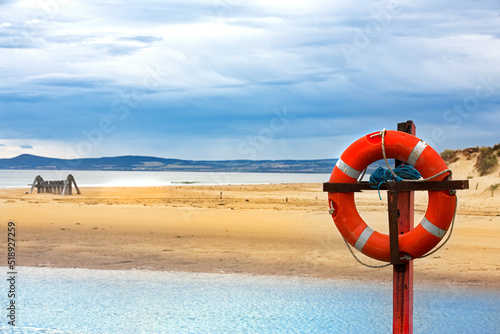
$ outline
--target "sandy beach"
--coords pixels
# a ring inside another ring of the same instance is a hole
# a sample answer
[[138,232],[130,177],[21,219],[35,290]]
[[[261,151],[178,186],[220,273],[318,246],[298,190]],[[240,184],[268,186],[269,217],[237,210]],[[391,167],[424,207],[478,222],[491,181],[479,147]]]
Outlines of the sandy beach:
[[[17,230],[17,266],[107,269],[132,269],[221,273],[238,273],[388,281],[392,280],[392,267],[373,269],[362,266],[353,259],[327,211],[327,194],[322,191],[322,184],[278,184],[274,185],[177,186],[138,188],[83,188],[81,195],[66,196],[47,194],[27,194],[28,189],[0,189],[0,203],[5,229],[8,221],[15,221]],[[459,191],[459,205],[454,231],[450,241],[438,252],[424,259],[414,261],[415,283],[466,284],[495,288],[500,288],[500,191],[491,194],[489,186],[500,182],[497,171],[494,176],[482,177],[468,172],[457,164],[454,179],[470,179],[470,190]],[[387,204],[384,192],[380,201],[376,191],[366,191],[355,196],[358,210],[372,228],[387,232]],[[419,192],[416,197],[415,223],[420,222],[427,204],[427,193]],[[362,260],[373,265],[383,264],[356,252]],[[5,264],[4,251],[0,257]]]

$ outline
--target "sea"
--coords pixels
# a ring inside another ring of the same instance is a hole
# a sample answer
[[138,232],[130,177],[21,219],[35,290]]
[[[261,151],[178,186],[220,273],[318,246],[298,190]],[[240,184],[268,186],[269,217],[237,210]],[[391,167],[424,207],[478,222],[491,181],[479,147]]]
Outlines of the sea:
[[[392,286],[390,282],[366,282],[295,277],[257,276],[237,274],[165,272],[131,270],[127,271],[20,267],[16,270],[15,326],[10,325],[7,292],[10,283],[5,278],[0,286],[3,314],[0,329],[1,333],[121,333],[125,334],[150,333],[214,333],[388,333],[392,333]],[[447,285],[416,285],[414,296],[413,324],[415,334],[445,333],[461,333],[500,334],[500,293],[496,290],[490,291],[465,286]],[[2,273],[8,273],[8,268],[0,267]]]
[[[0,315],[0,333],[62,333],[66,334],[109,333],[179,333],[206,334],[242,333],[392,333],[392,289],[391,276],[386,283],[297,277],[259,276],[219,273],[158,272],[145,270],[95,270],[75,268],[69,269],[38,267],[16,267],[13,275],[8,267],[0,267]],[[451,285],[443,282],[435,285],[415,284],[413,317],[414,333],[454,333],[500,334],[500,291],[463,285]],[[37,174],[47,180],[64,179],[69,173],[74,176],[79,186],[147,186],[297,183],[328,182],[329,174],[223,173],[149,172],[82,171],[4,171],[0,172],[0,188],[28,187]],[[3,247],[6,254],[7,244],[0,242]],[[16,308],[12,312],[12,300]]]
[[294,183],[319,183],[328,182],[330,175],[326,174],[304,173],[241,173],[219,172],[172,172],[150,171],[82,171],[52,170],[0,170],[0,188],[22,188],[32,184],[36,176],[39,175],[45,180],[65,180],[69,174],[73,175],[79,187],[135,187],[185,185],[220,185],[243,184],[271,184]]

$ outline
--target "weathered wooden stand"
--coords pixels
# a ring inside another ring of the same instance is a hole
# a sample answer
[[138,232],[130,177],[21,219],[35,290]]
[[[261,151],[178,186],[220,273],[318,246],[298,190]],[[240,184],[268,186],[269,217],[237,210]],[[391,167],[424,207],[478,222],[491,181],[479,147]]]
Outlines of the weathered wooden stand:
[[38,193],[46,193],[66,195],[72,195],[72,186],[73,184],[78,194],[80,194],[80,191],[73,176],[70,173],[65,180],[45,181],[40,175],[36,176],[32,184],[30,184],[31,188],[29,194],[31,194],[36,187]]
[[[324,183],[323,190],[326,192],[359,192],[363,190],[374,190],[373,186],[380,189],[388,190],[388,207],[391,262],[393,266],[393,334],[400,334],[405,333],[413,334],[413,261],[400,258],[398,235],[408,232],[414,228],[414,191],[418,190],[422,191],[449,190],[451,193],[458,189],[469,189],[469,184],[468,180],[459,180],[457,181],[438,181],[416,182],[391,182],[385,183],[380,186],[375,183],[362,182],[358,183]],[[415,124],[411,121],[398,124],[397,130],[415,135]],[[405,163],[400,161],[396,161],[396,166]]]

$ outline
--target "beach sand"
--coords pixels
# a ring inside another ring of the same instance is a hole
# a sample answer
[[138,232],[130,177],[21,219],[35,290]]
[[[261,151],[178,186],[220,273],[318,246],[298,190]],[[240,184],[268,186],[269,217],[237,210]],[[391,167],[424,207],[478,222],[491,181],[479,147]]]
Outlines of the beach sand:
[[[179,186],[135,188],[83,188],[81,195],[66,196],[47,194],[27,194],[28,189],[0,189],[0,202],[5,234],[8,220],[16,223],[16,266],[31,266],[103,269],[132,269],[222,273],[236,273],[388,281],[392,281],[392,267],[373,269],[361,265],[353,259],[327,211],[327,194],[322,191],[322,184],[278,184],[270,185]],[[441,250],[427,258],[414,261],[415,283],[466,284],[495,288],[500,288],[500,188],[492,195],[489,185],[500,183],[498,172],[493,176],[481,177],[457,166],[454,179],[470,179],[470,190],[458,191],[459,205],[454,231],[450,240]],[[358,210],[371,227],[382,232],[388,233],[386,192],[382,192],[381,202],[376,191],[366,191],[355,196]],[[415,223],[421,222],[427,203],[427,194],[419,191],[416,196]],[[368,258],[354,250],[363,261],[373,265],[384,264]],[[5,251],[0,253],[0,260],[6,264]]]

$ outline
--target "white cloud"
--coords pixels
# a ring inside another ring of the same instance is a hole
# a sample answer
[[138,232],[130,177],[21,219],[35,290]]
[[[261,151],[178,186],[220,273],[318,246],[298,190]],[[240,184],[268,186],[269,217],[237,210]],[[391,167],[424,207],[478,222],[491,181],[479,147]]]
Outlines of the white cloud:
[[[1,10],[10,21],[2,23],[0,31],[1,75],[0,115],[9,120],[0,131],[18,139],[21,133],[48,137],[35,126],[43,117],[55,117],[54,121],[87,118],[84,124],[72,124],[74,137],[68,138],[67,130],[61,140],[79,141],[83,129],[97,126],[102,118],[112,113],[112,102],[140,88],[153,70],[160,79],[144,100],[134,104],[132,116],[115,124],[117,137],[133,132],[145,137],[149,144],[163,130],[167,141],[180,133],[197,132],[205,145],[199,152],[229,152],[233,142],[260,130],[259,124],[268,120],[267,112],[273,107],[286,105],[294,108],[296,119],[293,132],[269,145],[268,152],[288,152],[298,157],[314,155],[320,138],[335,137],[354,131],[393,122],[395,117],[419,119],[425,125],[441,121],[446,110],[473,93],[481,78],[490,75],[498,82],[500,77],[500,30],[497,6],[485,1],[472,6],[462,0],[451,6],[435,2],[380,1],[367,4],[357,1],[277,1],[210,0],[202,1],[83,1],[56,1],[51,2],[26,1],[9,3]],[[112,154],[121,145],[111,137],[95,154]],[[500,93],[497,89],[483,106],[493,111]],[[493,126],[482,119],[473,119],[466,127]],[[193,142],[185,142],[178,152],[197,152]],[[354,52],[349,60],[341,47],[347,45]],[[54,151],[58,155],[63,153],[54,138]],[[194,130],[191,118],[202,120]],[[223,125],[221,119],[234,123]],[[33,145],[35,151],[43,146]]]

